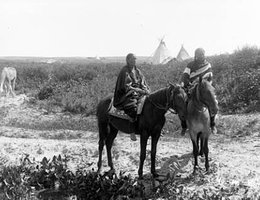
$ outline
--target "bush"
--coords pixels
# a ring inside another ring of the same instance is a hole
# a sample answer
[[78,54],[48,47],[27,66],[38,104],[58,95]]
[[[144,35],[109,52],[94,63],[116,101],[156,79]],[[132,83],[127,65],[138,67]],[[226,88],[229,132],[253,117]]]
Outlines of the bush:
[[260,72],[255,63],[257,56],[260,51],[256,48],[252,47],[245,47],[241,50],[236,50],[233,54],[229,55],[222,55],[209,58],[213,66],[214,76],[214,83],[216,87],[216,91],[222,113],[239,113],[252,112],[259,111],[259,86]]
[[21,165],[19,166],[4,167],[0,174],[0,193],[2,193],[2,199],[33,199],[34,193],[40,199],[46,200],[51,199],[65,199],[68,197],[75,196],[80,200],[88,199],[89,200],[107,200],[120,198],[120,196],[124,196],[126,199],[139,197],[140,198],[144,197],[144,189],[142,184],[140,184],[134,179],[121,173],[117,176],[114,172],[101,175],[93,171],[84,171],[78,170],[74,173],[68,169],[67,164],[68,160],[66,156],[63,158],[60,156],[54,156],[51,161],[44,157],[40,163],[32,163],[29,159],[29,154],[25,158],[21,159]]
[[38,99],[41,100],[47,99],[53,95],[54,94],[53,89],[53,88],[49,86],[47,86],[43,87],[39,92],[38,95]]

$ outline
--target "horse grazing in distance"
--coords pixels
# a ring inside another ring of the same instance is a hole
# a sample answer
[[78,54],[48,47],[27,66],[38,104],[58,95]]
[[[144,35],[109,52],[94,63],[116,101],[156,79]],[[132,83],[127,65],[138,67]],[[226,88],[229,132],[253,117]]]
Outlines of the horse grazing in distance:
[[15,68],[11,67],[4,67],[1,74],[0,90],[0,94],[4,92],[4,86],[6,91],[6,96],[10,94],[11,92],[12,96],[15,96],[14,89],[15,91],[15,85],[17,76],[17,72]]
[[[138,118],[138,130],[135,134],[140,134],[140,160],[138,174],[141,179],[143,175],[143,167],[144,161],[146,157],[146,150],[148,138],[151,136],[152,143],[151,144],[151,172],[154,177],[158,176],[155,169],[155,163],[157,144],[161,134],[161,131],[165,123],[165,114],[170,108],[175,110],[183,119],[186,111],[186,103],[185,103],[187,96],[184,90],[178,85],[171,85],[165,88],[160,89],[152,93],[145,99],[142,112]],[[112,95],[107,97],[100,101],[97,107],[97,116],[99,132],[99,150],[98,171],[99,173],[102,165],[102,153],[104,145],[106,145],[107,152],[108,164],[111,170],[114,170],[111,154],[111,150],[113,142],[119,130],[126,133],[130,133],[134,131],[134,125],[129,121],[124,119],[118,118],[108,114],[108,110],[110,106],[113,97]]]
[[[205,167],[207,172],[209,169],[208,152],[209,154],[208,144],[208,140],[211,132],[210,125],[210,118],[209,113],[216,115],[218,109],[218,105],[215,96],[215,90],[211,83],[204,79],[200,78],[199,82],[195,84],[192,90],[188,101],[187,110],[187,116],[186,118],[189,131],[191,140],[193,145],[193,155],[195,160],[194,167],[194,173],[198,166],[198,161],[197,156],[205,154]],[[200,152],[199,149],[199,141],[200,143]]]

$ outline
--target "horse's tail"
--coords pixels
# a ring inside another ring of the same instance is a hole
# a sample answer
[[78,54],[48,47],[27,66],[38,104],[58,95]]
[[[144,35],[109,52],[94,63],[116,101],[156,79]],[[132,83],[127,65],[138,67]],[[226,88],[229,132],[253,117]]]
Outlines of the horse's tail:
[[[112,95],[109,95],[100,101],[97,106],[96,113],[98,126],[99,134],[99,152],[102,152],[105,141],[110,130],[109,127],[108,114],[108,110],[110,106],[112,99]],[[100,165],[99,166],[100,168]]]
[[107,96],[98,103],[96,111],[96,115],[99,120],[100,120],[107,116],[107,114],[110,104],[112,100],[112,95],[109,95]]

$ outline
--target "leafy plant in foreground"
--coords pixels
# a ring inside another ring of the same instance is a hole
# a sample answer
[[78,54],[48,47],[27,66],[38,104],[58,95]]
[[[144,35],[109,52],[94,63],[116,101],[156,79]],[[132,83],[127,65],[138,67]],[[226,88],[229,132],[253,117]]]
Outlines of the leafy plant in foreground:
[[127,198],[144,197],[143,186],[134,179],[121,173],[117,176],[114,172],[106,173],[102,175],[93,171],[95,170],[90,171],[78,170],[74,173],[68,169],[67,164],[68,160],[66,156],[63,158],[59,155],[58,157],[54,156],[51,161],[44,157],[40,163],[32,163],[27,156],[22,160],[20,166],[4,167],[1,172],[0,179],[1,186],[0,191],[6,199],[32,199],[34,191],[38,199],[48,200],[53,199],[65,199],[72,196],[76,196],[78,200],[93,199],[100,199],[105,200],[116,199],[121,196]]

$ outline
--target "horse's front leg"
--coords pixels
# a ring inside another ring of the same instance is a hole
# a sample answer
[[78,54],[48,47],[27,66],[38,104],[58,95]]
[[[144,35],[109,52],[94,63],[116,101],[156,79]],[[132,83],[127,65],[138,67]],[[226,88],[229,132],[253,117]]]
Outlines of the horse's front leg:
[[143,177],[143,167],[144,161],[146,157],[146,151],[148,136],[147,131],[143,131],[141,134],[140,141],[140,149],[141,147],[140,154],[140,160],[138,173],[139,177],[139,179],[142,179]]
[[159,130],[155,132],[152,136],[151,152],[151,172],[154,177],[158,177],[159,176],[156,172],[155,164],[156,160],[156,157],[157,145],[160,135],[161,130]]
[[12,91],[11,80],[9,80],[7,86],[7,96],[9,96],[10,92],[12,95]]
[[209,164],[208,155],[209,151],[208,146],[208,138],[205,138],[204,141],[204,147],[205,161],[205,166],[207,173],[209,170]]
[[198,150],[197,141],[192,140],[193,148],[194,163],[194,172],[195,174],[197,167],[198,169],[198,157],[197,159],[198,155]]

